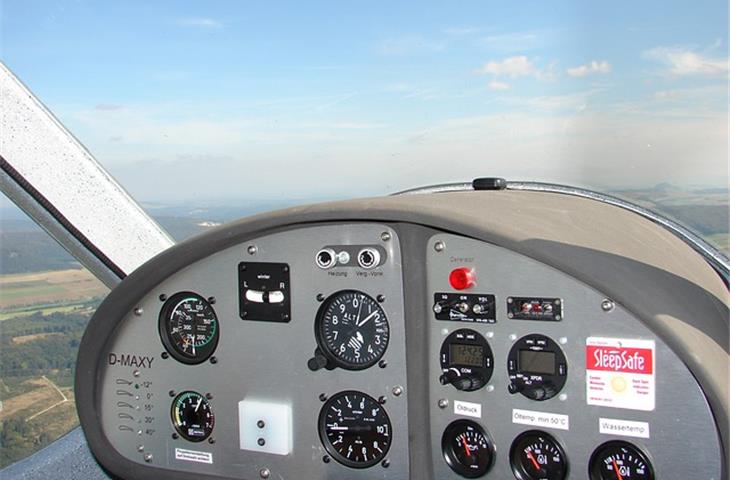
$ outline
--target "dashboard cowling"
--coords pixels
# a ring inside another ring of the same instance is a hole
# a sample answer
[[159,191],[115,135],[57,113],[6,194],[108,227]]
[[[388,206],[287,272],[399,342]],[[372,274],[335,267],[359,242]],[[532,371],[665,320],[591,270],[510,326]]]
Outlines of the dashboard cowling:
[[[387,246],[386,287],[373,280],[364,289],[383,296],[388,316],[395,320],[387,369],[376,366],[362,372],[339,372],[331,385],[360,382],[369,371],[381,377],[370,385],[385,398],[384,409],[396,408],[401,446],[389,452],[389,464],[362,478],[444,478],[443,461],[433,443],[445,419],[438,420],[440,397],[453,401],[457,398],[437,390],[438,376],[419,379],[427,365],[441,366],[428,355],[442,334],[430,308],[435,293],[448,287],[448,272],[436,274],[426,260],[436,252],[435,242],[442,242],[457,264],[477,252],[484,258],[516,258],[512,274],[508,262],[499,267],[500,276],[521,275],[531,267],[543,272],[554,272],[585,289],[580,298],[595,290],[597,310],[604,295],[615,303],[623,316],[632,318],[645,333],[638,336],[655,338],[666,358],[675,357],[676,371],[699,380],[690,394],[699,409],[706,401],[704,422],[727,440],[727,350],[727,291],[713,270],[683,242],[656,225],[629,212],[594,201],[544,193],[498,191],[451,193],[368,199],[294,208],[241,220],[182,243],[161,254],[130,275],[101,305],[88,327],[79,352],[76,383],[78,412],[91,449],[102,466],[120,478],[205,478],[205,459],[197,473],[186,473],[158,464],[158,456],[146,460],[143,448],[137,462],[122,455],[105,430],[108,398],[99,390],[105,381],[110,349],[141,304],[159,296],[160,286],[187,274],[190,282],[214,276],[228,252],[236,251],[237,258],[246,258],[254,244],[257,257],[272,262],[304,258],[314,268],[315,246],[371,242]],[[296,279],[292,268],[292,317],[302,297],[294,297],[302,284],[314,292],[307,297],[315,307],[321,284]],[[260,462],[249,459],[237,466],[245,478],[256,478],[273,464],[267,456]],[[719,479],[725,456],[718,439],[707,438],[709,460]],[[321,444],[291,446],[316,452],[308,457],[289,451],[288,462],[323,462]],[[506,377],[505,359],[495,355],[495,376]],[[494,327],[482,327],[496,335],[508,333],[498,329],[509,324],[503,316]],[[146,355],[138,355],[137,369],[128,357],[132,383]],[[295,358],[288,352],[281,359],[306,367],[307,358]],[[514,291],[497,294],[498,309],[506,296],[539,293]],[[239,285],[235,274],[218,272],[221,281]],[[479,280],[495,273],[490,263],[480,270]],[[302,367],[296,375],[325,375],[330,371],[314,372]],[[295,403],[291,404],[295,425],[303,413]],[[264,326],[282,332],[289,324],[270,324]],[[412,433],[430,431],[431,442]],[[418,329],[424,318],[431,318],[429,329]],[[220,400],[217,392],[208,392],[214,405]],[[299,318],[311,329],[315,318]],[[317,411],[309,412],[315,433]],[[579,343],[583,346],[592,332],[586,331]],[[216,295],[216,305],[231,298]],[[355,478],[345,468],[342,478]],[[211,471],[211,478],[221,478],[221,472]],[[570,379],[582,388],[579,375]],[[311,239],[311,246],[302,246],[302,239]],[[557,323],[550,326],[558,333],[562,325]],[[238,314],[238,294],[232,305]],[[576,478],[584,478],[584,471],[575,471]],[[428,284],[442,278],[445,285]],[[161,442],[168,448],[174,437]],[[135,440],[133,449],[146,445]],[[154,355],[159,356],[163,349],[161,343]],[[574,303],[566,303],[567,316]],[[314,334],[305,340],[314,345]],[[450,250],[466,241],[462,249]],[[683,292],[679,302],[674,292]],[[510,450],[502,441],[501,450]]]

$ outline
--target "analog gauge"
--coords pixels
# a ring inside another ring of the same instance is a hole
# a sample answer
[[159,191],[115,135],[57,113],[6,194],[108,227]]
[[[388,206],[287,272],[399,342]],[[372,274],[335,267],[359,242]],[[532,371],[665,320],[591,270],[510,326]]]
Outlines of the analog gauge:
[[178,434],[187,440],[193,442],[200,442],[206,439],[211,435],[214,425],[214,416],[209,403],[205,396],[193,391],[186,391],[177,395],[173,401],[171,412],[171,416],[173,425]]
[[326,299],[319,311],[315,328],[319,347],[329,362],[330,366],[337,366],[351,370],[361,370],[374,365],[383,355],[387,349],[389,338],[389,324],[385,313],[377,301],[364,293],[357,291],[341,291]]
[[391,422],[384,408],[378,401],[366,394],[355,391],[346,391],[337,394],[330,398],[323,406],[319,417],[319,431],[321,440],[329,454],[337,461],[346,466],[354,468],[365,468],[373,466],[382,460],[388,451],[392,442]]
[[539,431],[529,431],[521,434],[514,440],[510,452],[510,457],[513,473],[518,480],[562,480],[566,477],[568,466],[564,451],[560,444],[549,434]]
[[219,327],[217,317],[210,303],[202,297],[196,294],[188,292],[180,292],[169,298],[165,303],[160,313],[159,322],[160,335],[165,347],[170,354],[179,361],[188,364],[197,364],[203,362],[209,358],[215,350],[219,337]]
[[610,441],[599,446],[592,454],[589,465],[589,480],[651,480],[655,479],[653,468],[648,458],[639,448],[628,442],[622,441]]
[[494,459],[494,446],[486,431],[478,424],[470,420],[456,420],[446,428],[442,437],[442,449],[445,460],[451,469],[462,477],[471,478],[476,478],[484,476],[492,466]]

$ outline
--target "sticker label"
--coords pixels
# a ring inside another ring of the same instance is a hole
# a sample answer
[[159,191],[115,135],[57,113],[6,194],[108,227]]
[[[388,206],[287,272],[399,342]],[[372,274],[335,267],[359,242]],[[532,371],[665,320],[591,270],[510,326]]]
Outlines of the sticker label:
[[602,434],[626,436],[640,438],[650,438],[649,423],[605,418],[599,418],[599,432]]
[[587,404],[599,406],[646,411],[653,411],[655,407],[655,342],[650,340],[589,337],[586,342],[586,392]]
[[562,430],[569,430],[569,416],[565,415],[534,411],[517,409],[513,409],[512,414],[512,422],[516,424],[535,426],[546,428],[550,428]]
[[476,418],[481,418],[481,404],[459,401],[454,401],[454,414]]
[[175,451],[175,459],[180,460],[200,463],[213,464],[213,458],[212,453],[206,452],[202,452],[176,448]]

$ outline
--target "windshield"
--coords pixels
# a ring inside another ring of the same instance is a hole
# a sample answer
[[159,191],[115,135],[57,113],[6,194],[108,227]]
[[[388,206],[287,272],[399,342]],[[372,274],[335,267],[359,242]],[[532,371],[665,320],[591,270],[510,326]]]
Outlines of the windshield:
[[[490,176],[576,185],[618,195],[681,221],[726,253],[730,252],[728,214],[728,0],[693,2],[482,2],[146,2],[40,1],[0,0],[0,52],[2,60],[150,213],[178,240],[247,214],[305,202],[386,194],[417,186]],[[76,424],[70,388],[78,337],[105,290],[2,197],[2,232],[0,273],[2,338],[0,409],[3,451],[0,466],[14,462],[51,441]]]

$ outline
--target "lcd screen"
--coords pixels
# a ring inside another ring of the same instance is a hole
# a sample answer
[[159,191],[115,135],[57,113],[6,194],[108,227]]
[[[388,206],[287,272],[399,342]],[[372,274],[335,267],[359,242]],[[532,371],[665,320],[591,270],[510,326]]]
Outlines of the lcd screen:
[[450,344],[450,359],[451,363],[461,365],[476,367],[484,367],[484,350],[483,346],[476,345],[456,344]]
[[546,352],[527,350],[519,350],[519,370],[526,373],[555,375],[556,367],[555,354],[552,352]]

